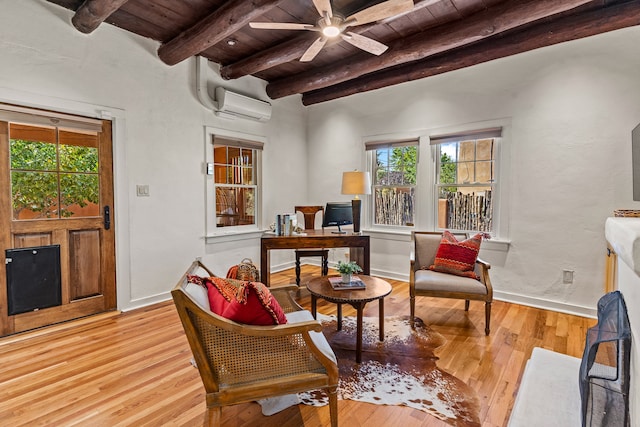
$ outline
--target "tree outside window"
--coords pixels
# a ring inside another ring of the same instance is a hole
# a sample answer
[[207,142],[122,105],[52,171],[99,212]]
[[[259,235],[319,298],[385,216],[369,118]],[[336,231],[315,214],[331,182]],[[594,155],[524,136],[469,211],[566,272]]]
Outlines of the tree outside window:
[[415,219],[415,190],[417,174],[417,157],[418,150],[417,141],[415,145],[391,146],[375,149],[373,194],[374,212],[374,224],[379,225],[404,226],[413,226]]

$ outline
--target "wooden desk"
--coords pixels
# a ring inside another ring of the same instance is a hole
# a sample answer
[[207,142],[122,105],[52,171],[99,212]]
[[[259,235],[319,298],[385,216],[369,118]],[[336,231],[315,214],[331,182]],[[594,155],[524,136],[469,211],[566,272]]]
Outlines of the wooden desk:
[[305,235],[283,236],[276,236],[273,234],[264,234],[261,238],[261,244],[260,277],[262,281],[266,286],[270,286],[270,250],[279,249],[294,249],[327,248],[347,247],[351,249],[351,256],[363,269],[362,275],[370,275],[370,238],[366,235],[358,235],[346,233],[342,234],[331,233],[330,231],[316,230],[307,230]]

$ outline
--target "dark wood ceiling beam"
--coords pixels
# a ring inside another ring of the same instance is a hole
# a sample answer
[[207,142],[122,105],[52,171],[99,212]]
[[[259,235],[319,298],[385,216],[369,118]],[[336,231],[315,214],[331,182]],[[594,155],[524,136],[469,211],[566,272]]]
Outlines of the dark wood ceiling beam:
[[83,33],[88,34],[92,32],[114,12],[129,0],[86,0],[76,11],[72,19],[72,23],[76,29]]
[[603,9],[598,9],[560,18],[549,23],[539,24],[512,35],[507,34],[496,40],[488,40],[431,58],[377,72],[333,86],[303,94],[302,101],[304,105],[311,105],[389,86],[433,76],[539,48],[633,26],[640,25],[640,0],[635,0],[622,4],[613,5]]
[[[306,33],[296,37],[288,41],[265,50],[231,64],[221,67],[220,72],[221,76],[225,79],[236,79],[248,75],[254,74],[259,72],[300,58],[318,35],[315,32],[311,34]],[[367,24],[348,29],[357,34],[361,34],[366,32],[376,24]],[[414,10],[429,6],[440,0],[416,0]],[[387,22],[405,15],[410,14],[407,12],[380,22]]]
[[275,81],[266,86],[267,93],[273,100],[293,94],[308,92],[341,83],[382,69],[420,60],[433,55],[479,41],[504,32],[575,8],[589,3],[593,0],[525,0],[517,2],[503,2],[456,23],[430,29],[390,44],[389,50],[379,57],[365,54],[357,54],[343,61]]
[[219,72],[224,79],[234,79],[259,72],[296,59],[300,58],[313,41],[318,37],[318,33],[306,32],[284,43],[279,44],[250,56],[234,63],[221,67]]
[[158,55],[162,61],[169,65],[174,65],[190,57],[198,54],[215,44],[230,36],[253,20],[259,17],[284,1],[285,0],[267,0],[233,1],[229,0],[214,12],[209,15],[171,40],[161,45],[158,51]]

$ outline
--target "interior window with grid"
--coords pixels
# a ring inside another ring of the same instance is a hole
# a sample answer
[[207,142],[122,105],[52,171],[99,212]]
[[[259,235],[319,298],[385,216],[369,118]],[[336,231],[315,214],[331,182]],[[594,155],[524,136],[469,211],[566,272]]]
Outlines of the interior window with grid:
[[501,134],[501,129],[497,128],[453,136],[431,137],[431,143],[436,145],[437,166],[436,195],[437,222],[438,228],[465,231],[479,231],[491,233],[494,229],[493,219],[495,206],[494,196],[496,184],[496,150],[498,138]]
[[373,151],[373,219],[374,225],[407,226],[413,226],[415,221],[415,191],[417,174],[418,140],[392,143],[367,143],[367,149]]
[[214,175],[216,227],[240,226],[257,224],[256,211],[256,199],[258,191],[257,168],[258,157],[256,148],[248,144],[223,138],[215,137],[213,147],[213,163]]

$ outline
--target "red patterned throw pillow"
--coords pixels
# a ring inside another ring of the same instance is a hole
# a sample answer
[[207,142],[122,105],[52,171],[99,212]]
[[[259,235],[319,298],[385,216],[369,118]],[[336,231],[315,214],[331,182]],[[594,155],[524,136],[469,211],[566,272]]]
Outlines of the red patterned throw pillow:
[[274,325],[287,323],[286,317],[282,308],[266,286],[261,283],[214,277],[205,279],[208,289],[208,293],[211,311],[221,316],[239,323],[258,325]]
[[433,265],[429,266],[429,270],[478,279],[474,271],[475,263],[477,259],[482,239],[482,234],[478,234],[466,240],[460,242],[449,231],[445,230],[436,254],[435,260]]

